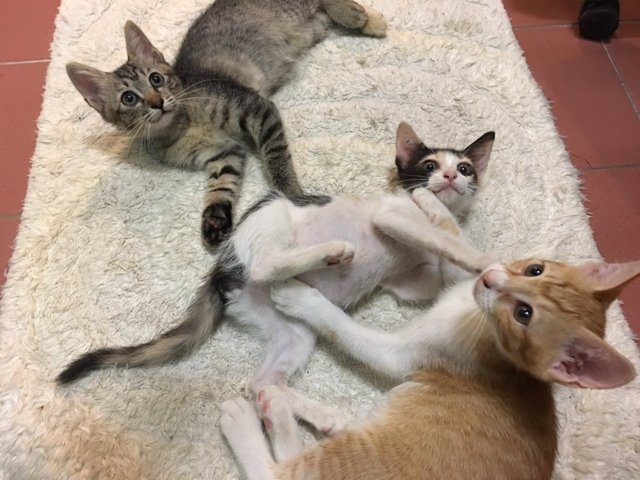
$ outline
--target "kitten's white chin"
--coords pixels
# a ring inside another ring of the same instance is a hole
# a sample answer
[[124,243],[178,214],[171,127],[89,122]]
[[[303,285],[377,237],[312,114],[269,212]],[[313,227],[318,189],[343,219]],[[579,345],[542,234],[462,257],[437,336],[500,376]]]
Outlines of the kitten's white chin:
[[165,128],[171,124],[175,116],[174,111],[167,111],[159,115],[157,119],[153,123],[153,128]]

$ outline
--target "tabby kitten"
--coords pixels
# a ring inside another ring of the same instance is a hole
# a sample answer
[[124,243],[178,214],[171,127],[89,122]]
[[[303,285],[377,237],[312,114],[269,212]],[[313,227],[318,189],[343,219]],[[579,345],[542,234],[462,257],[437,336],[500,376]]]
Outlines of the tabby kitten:
[[[397,331],[385,333],[358,324],[316,290],[295,279],[273,287],[271,295],[279,309],[309,325],[351,355],[381,373],[405,382],[391,391],[384,406],[368,420],[304,450],[291,406],[280,390],[269,386],[258,395],[258,412],[243,398],[226,401],[222,407],[221,428],[249,480],[268,479],[440,479],[542,480],[551,478],[556,455],[557,427],[551,383],[584,388],[613,388],[627,384],[636,376],[632,364],[603,340],[607,308],[630,281],[640,275],[640,262],[621,264],[591,263],[575,266],[549,261],[532,259],[488,266],[479,276],[462,282],[445,292],[434,306]],[[434,233],[421,222],[417,228],[412,216],[399,210],[382,212],[381,228],[413,245]],[[275,462],[265,438],[259,416],[268,432]]]
[[72,82],[88,103],[106,120],[133,137],[133,151],[139,151],[153,159],[178,167],[205,170],[209,176],[201,229],[204,241],[209,246],[215,245],[230,231],[232,224],[232,208],[238,197],[247,154],[251,150],[261,155],[271,185],[289,197],[302,193],[292,162],[280,115],[274,104],[267,98],[292,77],[295,61],[311,47],[326,36],[331,21],[371,36],[385,36],[386,24],[381,14],[352,0],[217,0],[190,26],[172,67],[138,27],[130,21],[124,26],[128,61],[113,72],[105,72],[77,63],[67,64],[67,72]]
[[[268,196],[252,208],[243,218],[227,241],[222,245],[218,263],[202,286],[181,324],[148,343],[120,348],[106,348],[84,354],[70,364],[58,377],[59,384],[71,382],[96,369],[117,366],[133,367],[160,364],[181,358],[203,343],[219,325],[225,312],[242,322],[256,327],[267,339],[267,353],[263,364],[251,385],[256,393],[268,385],[277,384],[286,392],[298,415],[320,430],[326,431],[334,428],[332,416],[325,415],[324,409],[286,386],[289,377],[304,366],[315,345],[316,335],[306,326],[289,322],[274,306],[269,296],[269,283],[299,275],[343,308],[348,308],[380,286],[405,299],[420,300],[434,297],[442,286],[441,259],[422,248],[410,248],[377,231],[374,215],[388,208],[404,208],[417,214],[419,223],[426,223],[425,213],[447,219],[437,223],[450,231],[458,232],[456,220],[437,197],[442,191],[434,194],[423,188],[415,189],[416,179],[413,173],[404,185],[413,195],[404,190],[364,200],[351,197],[303,196],[286,199],[276,194]],[[407,124],[400,124],[397,135],[397,164],[401,178],[407,169],[416,173],[429,162],[441,161],[442,170],[449,173],[453,192],[459,192],[451,203],[458,206],[468,201],[487,164],[493,143],[493,133],[486,134],[463,151],[426,148]],[[455,236],[447,233],[448,250],[465,260],[466,246]],[[428,186],[443,174],[430,171],[424,182]],[[453,175],[464,167],[465,174]],[[415,154],[419,150],[425,152],[425,157]],[[354,244],[359,250],[354,258]],[[464,245],[454,252],[456,244]]]

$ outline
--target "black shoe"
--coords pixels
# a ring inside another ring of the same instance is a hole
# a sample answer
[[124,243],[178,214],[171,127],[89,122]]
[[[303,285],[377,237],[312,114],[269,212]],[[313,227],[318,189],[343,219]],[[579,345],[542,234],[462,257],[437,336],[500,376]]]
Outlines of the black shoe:
[[619,0],[584,0],[579,17],[579,32],[582,37],[593,40],[603,40],[607,39],[616,31],[619,21]]

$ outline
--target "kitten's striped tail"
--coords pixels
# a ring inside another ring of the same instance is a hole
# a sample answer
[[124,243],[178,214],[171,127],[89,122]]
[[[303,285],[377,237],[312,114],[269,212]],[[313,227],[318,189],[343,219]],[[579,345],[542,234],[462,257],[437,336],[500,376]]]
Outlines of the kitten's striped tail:
[[127,347],[105,348],[86,353],[69,364],[56,378],[57,384],[67,384],[85,376],[95,370],[112,367],[137,367],[163,364],[181,359],[203,344],[211,335],[222,320],[225,306],[220,287],[220,282],[225,280],[226,273],[216,269],[199,290],[197,296],[188,309],[185,320],[177,326],[151,341],[146,343]]

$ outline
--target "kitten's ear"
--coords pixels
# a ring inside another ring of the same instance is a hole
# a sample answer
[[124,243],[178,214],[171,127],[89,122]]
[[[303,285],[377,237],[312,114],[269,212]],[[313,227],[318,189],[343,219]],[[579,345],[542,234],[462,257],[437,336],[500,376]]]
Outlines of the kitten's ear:
[[607,305],[614,301],[622,291],[631,281],[640,276],[640,261],[617,264],[609,264],[602,262],[584,264],[577,268],[581,277],[590,287],[595,293],[597,297]]
[[463,154],[472,161],[474,167],[479,177],[483,175],[487,167],[492,149],[495,138],[495,133],[491,131],[483,135],[463,150]]
[[421,149],[427,150],[422,141],[416,134],[410,125],[405,122],[401,122],[398,126],[396,138],[396,166],[401,170],[410,167],[413,160],[415,160],[415,153]]
[[553,381],[569,386],[576,387],[601,389],[614,388],[625,385],[635,378],[636,372],[631,362],[619,353],[603,340],[584,328],[577,336],[573,338],[563,346],[556,356],[547,373]]
[[76,88],[82,95],[88,104],[97,111],[102,114],[104,112],[108,96],[109,82],[109,74],[88,66],[76,62],[72,62],[66,65],[66,70],[69,77]]
[[157,63],[166,63],[163,54],[157,49],[153,45],[139,27],[133,22],[129,20],[126,23],[124,28],[127,53],[129,62],[147,66],[153,65]]

